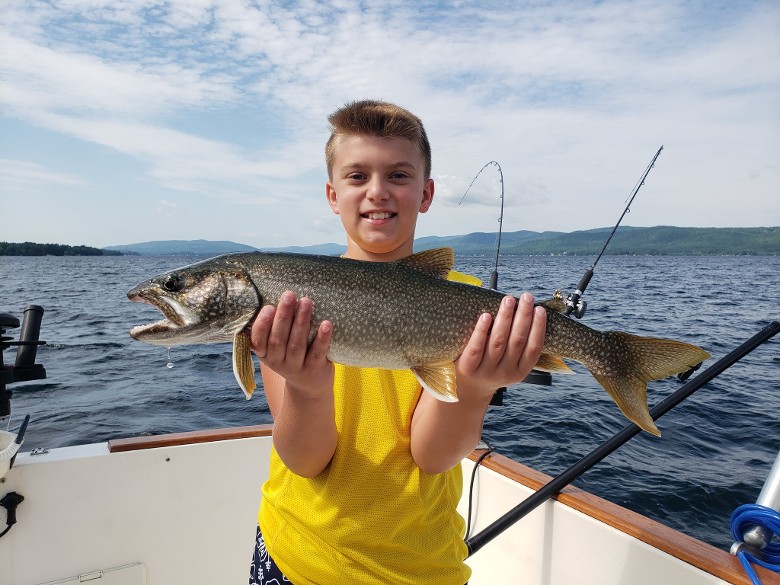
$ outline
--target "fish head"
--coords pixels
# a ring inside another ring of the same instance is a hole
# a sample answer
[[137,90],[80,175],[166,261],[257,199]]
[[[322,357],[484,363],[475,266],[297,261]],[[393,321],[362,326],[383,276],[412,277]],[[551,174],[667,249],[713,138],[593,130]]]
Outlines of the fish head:
[[218,258],[170,271],[143,282],[127,293],[129,300],[136,302],[145,302],[156,307],[163,313],[164,319],[157,322],[132,328],[130,334],[134,339],[153,344],[170,345],[232,341],[235,335],[249,324],[258,311],[260,304],[259,294],[249,275],[240,262]]

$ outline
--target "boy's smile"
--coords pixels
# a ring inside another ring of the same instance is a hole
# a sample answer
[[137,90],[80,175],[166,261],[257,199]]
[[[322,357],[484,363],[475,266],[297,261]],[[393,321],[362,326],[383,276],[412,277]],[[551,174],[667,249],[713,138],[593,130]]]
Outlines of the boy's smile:
[[404,138],[379,137],[372,135],[348,135],[340,138],[333,161],[332,176],[326,187],[328,201],[334,212],[339,215],[347,233],[348,244],[347,257],[359,259],[390,261],[410,255],[413,251],[414,235],[418,213],[425,213],[430,206],[434,191],[433,180],[425,178],[423,158],[412,142]]

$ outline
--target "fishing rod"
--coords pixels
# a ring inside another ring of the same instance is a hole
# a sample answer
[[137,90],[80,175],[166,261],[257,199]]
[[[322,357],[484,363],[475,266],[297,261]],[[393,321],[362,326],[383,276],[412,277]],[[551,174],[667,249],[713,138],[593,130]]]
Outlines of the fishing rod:
[[500,215],[498,220],[499,224],[499,229],[496,244],[494,270],[491,272],[490,289],[497,290],[498,283],[498,269],[503,222],[504,204],[504,182],[503,173],[500,164],[496,161],[488,161],[475,176],[464,193],[458,205],[460,205],[475,182],[480,175],[488,166],[493,165],[497,167],[499,173],[500,189],[500,200],[501,204],[500,211]]
[[587,302],[581,301],[581,297],[584,293],[593,275],[593,271],[596,265],[601,258],[624,217],[629,211],[632,203],[638,192],[663,149],[662,145],[656,153],[635,186],[630,196],[630,198],[620,217],[611,232],[596,259],[580,280],[574,293],[569,295],[566,301],[566,315],[569,316],[573,313],[575,317],[580,318],[584,315],[587,306]]
[[[499,229],[496,241],[494,267],[491,273],[490,282],[490,288],[493,290],[498,290],[498,271],[503,222],[504,206],[504,179],[502,169],[500,165],[497,161],[493,160],[485,164],[474,177],[461,198],[458,205],[462,203],[471,188],[481,174],[488,166],[495,165],[499,171],[500,191],[500,202]],[[522,382],[549,386],[552,384],[552,377],[549,372],[538,370],[532,370]],[[497,390],[490,403],[492,406],[499,406],[503,405],[503,396],[506,390],[505,386]]]
[[[495,521],[481,532],[466,540],[469,557],[547,500],[555,496],[569,484],[642,431],[632,422],[605,442],[541,488],[503,516]],[[774,321],[669,396],[650,410],[650,416],[656,420],[674,408],[703,386],[757,348],[780,332],[780,322]]]

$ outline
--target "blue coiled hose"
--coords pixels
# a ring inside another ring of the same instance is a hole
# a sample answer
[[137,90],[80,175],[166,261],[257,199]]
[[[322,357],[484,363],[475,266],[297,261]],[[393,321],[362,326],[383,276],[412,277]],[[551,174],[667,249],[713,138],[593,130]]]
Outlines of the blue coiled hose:
[[[747,504],[739,507],[732,513],[730,523],[733,539],[737,542],[743,542],[743,536],[745,532],[756,526],[762,527],[771,531],[773,535],[780,537],[780,512],[758,504]],[[780,574],[780,542],[773,542],[770,535],[770,541],[762,551],[763,559],[759,559],[742,548],[738,551],[737,555],[747,574],[754,585],[761,585],[761,582],[752,567],[751,562]]]

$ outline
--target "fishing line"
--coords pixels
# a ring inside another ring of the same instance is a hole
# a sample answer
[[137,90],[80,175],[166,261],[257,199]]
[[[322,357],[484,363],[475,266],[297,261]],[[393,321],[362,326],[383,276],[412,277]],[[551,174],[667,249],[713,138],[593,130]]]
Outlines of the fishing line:
[[503,173],[500,164],[496,161],[488,161],[475,176],[464,193],[458,205],[462,203],[469,191],[480,175],[488,166],[493,165],[497,167],[499,173],[500,191],[500,215],[498,220],[499,226],[496,243],[495,258],[494,268],[491,274],[490,285],[490,289],[497,290],[498,270],[503,221],[504,203],[504,184]]
[[579,299],[585,291],[593,275],[593,271],[600,260],[626,214],[630,212],[630,207],[643,184],[650,171],[663,150],[663,146],[661,146],[656,153],[640,178],[637,182],[629,197],[628,202],[594,262],[586,272],[578,284],[574,293],[568,296],[566,303],[567,307],[566,313],[567,317],[573,313],[575,317],[580,318],[584,315],[587,304]]
[[171,347],[169,347],[167,348],[168,354],[168,362],[166,363],[166,367],[170,369],[174,367],[171,356]]
[[[484,437],[480,440],[484,445],[485,450],[475,462],[472,472],[470,481],[469,490],[466,534],[465,532],[464,540],[468,540],[471,535],[472,513],[474,489],[474,485],[479,467],[487,456],[493,452],[493,448]],[[478,445],[477,449],[482,448],[482,445]]]

